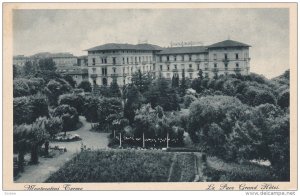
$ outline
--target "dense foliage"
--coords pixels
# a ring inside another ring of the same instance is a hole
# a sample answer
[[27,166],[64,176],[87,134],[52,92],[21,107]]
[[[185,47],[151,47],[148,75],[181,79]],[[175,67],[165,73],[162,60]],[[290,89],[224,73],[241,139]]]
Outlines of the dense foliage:
[[53,117],[58,117],[62,119],[63,127],[63,132],[70,131],[74,130],[77,126],[79,121],[79,117],[76,109],[75,108],[68,105],[60,105],[56,108],[55,108],[52,114]]
[[13,103],[13,123],[16,124],[28,123],[29,124],[35,121],[37,117],[47,116],[49,115],[47,102],[46,97],[40,94],[36,94],[38,95],[34,95],[25,97],[20,97],[14,98]]
[[90,82],[88,80],[84,80],[80,83],[79,84],[77,88],[80,88],[84,90],[84,92],[91,92],[92,91],[92,87]]
[[[189,160],[194,158],[186,155],[181,159],[182,155],[178,155],[179,161],[173,159],[173,153],[142,151],[129,151],[125,150],[119,151],[111,151],[82,152],[73,159],[67,163],[58,171],[48,178],[46,182],[121,182],[168,182],[169,175],[172,176],[172,181],[193,181],[194,162]],[[170,169],[173,161],[176,161],[176,165],[179,164],[175,169]],[[177,173],[173,175],[169,174],[170,170]],[[186,162],[185,158],[189,158]]]

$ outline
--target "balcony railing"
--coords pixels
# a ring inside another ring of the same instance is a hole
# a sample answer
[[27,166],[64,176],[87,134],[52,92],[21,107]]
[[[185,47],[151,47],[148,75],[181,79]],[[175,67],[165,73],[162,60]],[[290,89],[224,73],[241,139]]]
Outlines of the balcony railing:
[[190,72],[194,72],[194,69],[190,68],[188,68],[187,71]]
[[111,74],[111,77],[118,77],[118,74]]
[[241,71],[241,68],[234,68],[234,71],[239,72]]
[[213,68],[212,71],[214,72],[218,72],[220,70],[217,68]]
[[97,78],[98,75],[96,74],[91,74],[90,77],[93,78]]
[[173,69],[172,71],[174,72],[178,72],[178,69]]

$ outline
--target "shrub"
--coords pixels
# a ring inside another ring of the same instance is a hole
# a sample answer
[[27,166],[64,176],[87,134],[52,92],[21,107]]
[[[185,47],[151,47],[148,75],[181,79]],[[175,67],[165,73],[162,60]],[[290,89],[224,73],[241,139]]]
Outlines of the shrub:
[[75,129],[76,128],[79,121],[79,117],[77,112],[76,109],[68,105],[61,105],[54,109],[53,115],[54,117],[58,117],[62,118],[63,126],[63,131],[71,131]]
[[84,92],[91,92],[92,91],[92,87],[90,82],[87,80],[85,80],[81,82],[78,86],[78,88],[80,88],[84,90]]

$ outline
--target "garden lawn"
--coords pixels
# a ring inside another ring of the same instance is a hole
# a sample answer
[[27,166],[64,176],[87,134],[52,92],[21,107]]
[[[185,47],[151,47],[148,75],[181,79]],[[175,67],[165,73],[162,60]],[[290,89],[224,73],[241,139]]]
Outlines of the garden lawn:
[[[122,150],[100,150],[96,151],[85,151],[80,153],[56,172],[49,177],[46,182],[167,182],[169,177],[169,176],[173,176],[172,181],[176,180],[177,181],[183,180],[188,181],[193,181],[195,175],[194,162],[190,159],[194,159],[193,155],[187,156],[189,155],[178,153],[175,157],[173,153],[154,151],[123,150]],[[170,171],[176,172],[176,174],[170,174]],[[171,170],[171,166],[175,168]]]

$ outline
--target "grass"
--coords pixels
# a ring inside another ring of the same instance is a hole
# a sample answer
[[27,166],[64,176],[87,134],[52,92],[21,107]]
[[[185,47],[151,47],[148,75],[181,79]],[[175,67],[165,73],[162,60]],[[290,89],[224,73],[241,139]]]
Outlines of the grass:
[[[148,151],[126,150],[99,150],[97,151],[85,151],[78,154],[75,158],[68,162],[61,168],[47,179],[46,182],[167,182],[168,180],[169,174],[173,160],[174,153],[163,152],[159,151]],[[177,172],[174,178],[177,181],[183,180],[192,181],[195,175],[194,172],[194,168],[193,155],[181,154],[180,153],[174,161],[177,161],[172,165],[176,165],[176,169],[172,170]]]
[[204,171],[205,175],[208,177],[207,181],[222,182],[240,182],[245,181],[250,182],[273,181],[274,181],[274,177],[273,176],[270,168],[266,166],[263,166],[252,163],[245,163],[241,164],[235,163],[227,163],[215,157],[208,157],[207,160],[207,165]]

